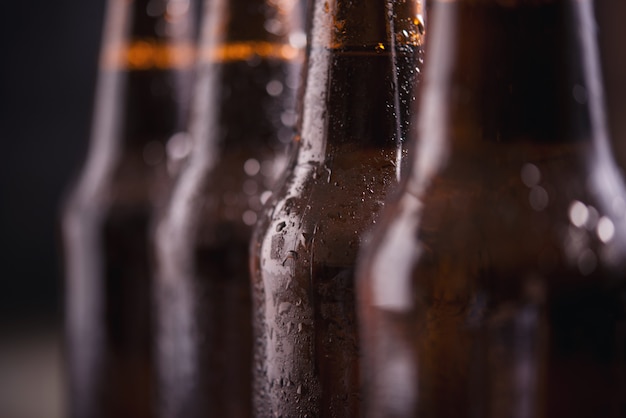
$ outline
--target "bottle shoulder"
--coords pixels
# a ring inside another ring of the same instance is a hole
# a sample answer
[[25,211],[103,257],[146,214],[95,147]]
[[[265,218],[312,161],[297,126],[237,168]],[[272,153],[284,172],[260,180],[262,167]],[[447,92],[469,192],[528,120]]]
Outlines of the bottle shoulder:
[[366,235],[377,220],[387,194],[396,187],[395,167],[387,161],[381,161],[379,165],[362,163],[343,167],[331,164],[292,164],[282,182],[260,215],[252,245],[253,250],[263,263],[286,264],[292,261],[299,264],[312,262],[318,264],[353,267],[359,249]]
[[626,252],[626,228],[622,179],[608,160],[589,155],[581,157],[579,146],[536,159],[518,152],[507,156],[484,155],[472,162],[464,159],[457,164],[452,160],[420,188],[405,189],[401,199],[389,205],[374,236],[372,247],[362,263],[367,286],[383,280],[387,289],[395,288],[399,291],[389,293],[389,303],[407,304],[408,287],[420,287],[449,280],[476,287],[484,286],[488,289],[513,288],[532,277],[545,281],[546,287],[589,283],[601,277],[607,285],[621,280]]

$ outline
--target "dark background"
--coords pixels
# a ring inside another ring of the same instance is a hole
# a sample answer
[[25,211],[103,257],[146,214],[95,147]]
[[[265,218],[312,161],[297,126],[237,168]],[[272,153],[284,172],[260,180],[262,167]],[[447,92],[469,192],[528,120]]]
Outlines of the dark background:
[[0,31],[0,193],[0,418],[64,418],[61,330],[62,272],[58,221],[61,200],[71,178],[77,175],[86,154],[105,0],[81,0],[27,1],[2,1]]
[[68,180],[77,174],[86,151],[105,0],[75,0],[41,1],[8,1],[3,4],[3,23],[0,27],[2,59],[0,78],[0,130],[2,145],[0,152],[0,255],[2,262],[0,288],[0,320],[6,326],[17,319],[54,321],[59,317],[61,272],[58,250],[58,218],[61,197],[67,188]]
[[[63,379],[61,334],[62,302],[62,269],[58,221],[62,198],[71,181],[78,173],[87,149],[105,0],[85,0],[29,1],[13,0],[3,2],[0,32],[0,244],[0,416],[4,418],[64,418],[62,383]],[[619,160],[626,164],[626,0],[597,0],[599,34],[610,112],[610,122]]]

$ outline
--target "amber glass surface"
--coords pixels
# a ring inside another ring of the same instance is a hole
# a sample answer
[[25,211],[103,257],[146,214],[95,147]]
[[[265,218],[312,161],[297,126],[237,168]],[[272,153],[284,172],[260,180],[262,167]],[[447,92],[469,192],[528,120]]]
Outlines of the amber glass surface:
[[289,1],[239,0],[210,0],[205,2],[200,57],[190,131],[195,148],[175,187],[165,215],[158,226],[156,247],[157,263],[156,313],[158,318],[157,343],[159,416],[164,418],[223,417],[251,417],[251,369],[252,347],[250,281],[248,267],[248,245],[257,214],[287,160],[286,149],[293,134],[295,119],[295,96],[305,39],[299,20],[298,3]]
[[253,297],[254,355],[253,405],[256,416],[325,417],[352,417],[360,415],[359,364],[359,347],[355,314],[354,271],[356,255],[367,232],[376,221],[386,196],[397,185],[412,100],[412,87],[417,82],[421,60],[423,28],[420,3],[415,1],[397,2],[374,1],[354,2],[340,1],[313,1],[310,17],[309,40],[299,128],[294,142],[295,152],[281,181],[261,215],[251,245],[251,261]]
[[63,220],[66,266],[66,318],[69,416],[76,418],[130,418],[151,417],[152,389],[150,298],[152,286],[148,257],[149,247],[148,241],[150,218],[155,207],[162,204],[170,183],[170,176],[165,164],[166,142],[184,127],[192,73],[193,49],[193,2],[183,1],[111,0],[108,5],[90,150],[84,169],[66,204]]
[[608,147],[591,3],[587,0],[435,1],[431,13],[428,51],[414,158],[401,194],[386,208],[371,244],[360,259],[358,288],[364,353],[364,382],[369,417],[626,417],[625,391],[626,318],[624,188]]

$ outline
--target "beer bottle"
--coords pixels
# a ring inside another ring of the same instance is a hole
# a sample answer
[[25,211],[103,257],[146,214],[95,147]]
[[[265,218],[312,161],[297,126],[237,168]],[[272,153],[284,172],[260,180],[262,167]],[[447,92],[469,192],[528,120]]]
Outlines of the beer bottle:
[[66,323],[69,387],[69,416],[76,418],[138,418],[151,416],[151,288],[148,235],[151,213],[162,201],[167,191],[170,177],[163,157],[171,141],[181,143],[193,66],[193,2],[186,0],[109,0],[101,56],[90,149],[84,169],[66,204],[63,216],[63,228],[66,264]]
[[626,417],[626,369],[624,358],[626,347],[626,234],[624,188],[608,144],[591,0],[435,0],[433,6],[415,150],[408,179],[396,200],[387,206],[368,249],[360,258],[358,289],[363,338],[365,397],[371,417],[553,417]]
[[424,29],[419,1],[368,0],[363,2],[318,0],[313,2],[310,14],[305,79],[300,108],[300,118],[294,142],[295,149],[287,169],[260,217],[251,245],[251,263],[253,295],[254,358],[253,371],[253,407],[257,416],[312,417],[340,417],[359,416],[359,354],[353,280],[356,255],[366,232],[376,221],[386,195],[397,183],[404,152],[404,139],[412,100],[411,89],[419,74]]
[[299,25],[297,2],[286,0],[206,0],[190,131],[194,149],[175,186],[166,214],[157,227],[156,309],[158,318],[157,343],[159,415],[164,418],[223,417],[250,417],[252,340],[251,321],[250,278],[248,267],[248,248],[253,224],[279,172],[287,164],[286,148],[292,136],[295,113],[295,92],[306,38]]

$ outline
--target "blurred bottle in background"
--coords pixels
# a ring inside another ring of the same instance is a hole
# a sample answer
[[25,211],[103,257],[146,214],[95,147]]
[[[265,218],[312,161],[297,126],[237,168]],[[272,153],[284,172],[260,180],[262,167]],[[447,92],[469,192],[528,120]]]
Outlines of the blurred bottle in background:
[[399,198],[387,206],[370,247],[362,254],[359,272],[359,302],[364,350],[365,399],[370,417],[625,417],[626,350],[626,198],[623,182],[611,154],[606,125],[592,1],[588,0],[461,0],[452,2],[440,0],[433,3],[416,147],[409,178]]
[[356,255],[366,232],[375,223],[386,196],[397,184],[404,154],[404,143],[412,102],[412,87],[418,80],[424,32],[420,1],[370,1],[360,2],[315,0],[309,17],[307,59],[298,130],[294,143],[296,148],[285,174],[261,216],[251,244],[251,262],[253,293],[254,358],[253,408],[256,416],[354,417],[360,414],[359,354],[353,286],[353,274]]
[[193,43],[195,3],[189,0],[110,0],[108,4],[90,149],[84,169],[66,204],[63,219],[66,271],[66,313],[67,362],[69,383],[68,416],[75,418],[139,418],[152,416],[152,393],[151,328],[150,314],[152,287],[150,270],[148,237],[150,220],[155,207],[161,205],[168,191],[171,177],[166,167],[165,149],[180,148],[186,121],[195,50]]
[[190,132],[194,147],[189,161],[175,187],[166,214],[157,227],[156,270],[157,351],[159,414],[162,418],[223,417],[250,417],[252,336],[248,249],[252,226],[278,175],[287,163],[286,147],[292,137],[295,120],[295,96],[306,38],[301,28],[299,0],[206,0],[197,80],[195,88]]

